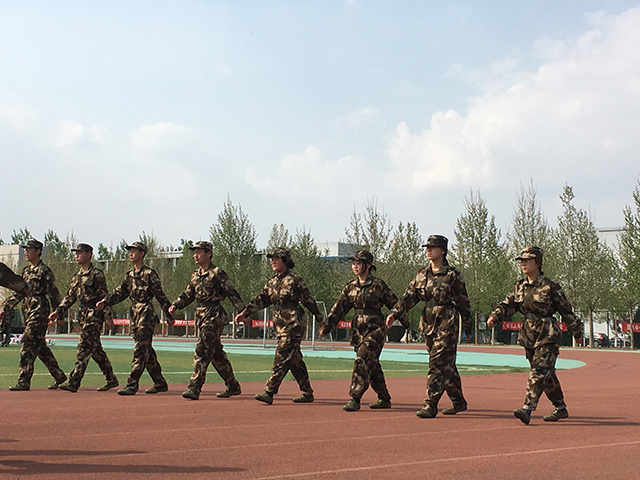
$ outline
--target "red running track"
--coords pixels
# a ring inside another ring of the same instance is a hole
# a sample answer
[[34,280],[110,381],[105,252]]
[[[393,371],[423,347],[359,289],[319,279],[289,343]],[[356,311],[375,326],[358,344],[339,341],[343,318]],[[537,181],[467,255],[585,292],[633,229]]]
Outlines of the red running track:
[[[388,380],[393,399],[392,410],[372,411],[365,404],[376,399],[372,391],[367,392],[360,412],[343,412],[341,406],[347,400],[348,380],[313,381],[317,400],[312,404],[294,404],[289,400],[298,394],[294,381],[286,381],[272,406],[254,401],[253,395],[262,391],[263,383],[244,383],[242,396],[226,399],[214,397],[221,383],[207,383],[200,401],[187,401],[180,396],[185,385],[172,385],[169,393],[120,397],[113,391],[102,393],[84,387],[76,394],[59,391],[0,392],[2,419],[0,438],[0,478],[61,479],[127,478],[190,479],[438,479],[547,479],[640,478],[640,381],[640,356],[634,352],[594,351],[564,349],[561,356],[585,361],[586,367],[559,372],[571,418],[555,423],[544,423],[540,417],[553,409],[545,397],[529,426],[522,425],[510,412],[522,404],[527,373],[463,377],[463,386],[471,409],[456,416],[422,420],[414,415],[424,396],[425,380],[418,378]],[[483,349],[491,352],[517,353],[512,349]]]

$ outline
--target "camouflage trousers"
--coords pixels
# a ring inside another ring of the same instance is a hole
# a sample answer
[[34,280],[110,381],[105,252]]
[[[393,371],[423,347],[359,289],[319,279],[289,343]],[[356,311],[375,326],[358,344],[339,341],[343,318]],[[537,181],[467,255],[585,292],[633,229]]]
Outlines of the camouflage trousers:
[[368,335],[355,348],[356,353],[349,394],[353,398],[359,401],[370,385],[381,400],[390,400],[391,398],[387,388],[384,375],[379,359],[383,346]]
[[288,372],[291,371],[303,394],[310,395],[313,393],[309,380],[308,372],[300,349],[300,345],[302,340],[302,336],[287,336],[279,337],[272,369],[271,376],[266,384],[265,391],[273,394],[277,393],[282,382]]
[[457,333],[453,331],[446,331],[436,330],[435,334],[425,336],[426,345],[429,355],[429,369],[427,377],[427,394],[424,405],[428,407],[436,408],[441,397],[446,392],[454,406],[468,405],[463,395],[460,375],[456,367]]
[[220,339],[224,325],[208,324],[210,325],[202,325],[199,330],[198,341],[195,348],[194,361],[194,372],[190,380],[188,389],[199,392],[205,382],[207,371],[209,364],[213,364],[215,369],[228,387],[238,383],[234,375],[232,367],[225,353]]
[[48,324],[48,320],[46,317],[36,322],[31,321],[27,323],[25,328],[20,351],[20,373],[18,383],[29,386],[34,372],[34,363],[36,358],[39,358],[47,368],[58,384],[61,383],[66,379],[66,375],[59,366],[54,354],[46,343],[46,335]]
[[0,325],[0,343],[7,345],[10,343],[11,329],[15,314],[13,309],[5,309],[5,315]]
[[545,344],[536,348],[524,350],[531,367],[526,388],[526,395],[524,405],[524,409],[535,410],[543,391],[555,407],[559,409],[566,408],[563,392],[556,374],[555,365],[559,352],[559,347],[554,344]]
[[69,376],[69,384],[75,387],[79,387],[90,359],[93,359],[98,365],[108,382],[113,382],[118,381],[114,374],[112,366],[105,351],[103,350],[100,339],[102,328],[102,322],[91,322],[83,325],[79,342],[77,348],[76,362],[72,371]]
[[137,391],[139,387],[139,381],[146,368],[153,381],[155,386],[166,386],[167,382],[163,376],[161,367],[157,359],[157,355],[152,346],[152,341],[154,333],[154,325],[143,324],[133,328],[132,333],[135,342],[131,367],[131,372],[127,382],[127,387]]

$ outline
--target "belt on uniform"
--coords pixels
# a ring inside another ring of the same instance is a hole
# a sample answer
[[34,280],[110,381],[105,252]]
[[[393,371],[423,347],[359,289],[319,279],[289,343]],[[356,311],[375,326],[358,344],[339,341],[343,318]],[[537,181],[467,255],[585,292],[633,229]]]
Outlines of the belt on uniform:
[[208,302],[197,302],[197,307],[217,307],[221,304],[220,303],[219,301],[210,301]]
[[452,302],[442,303],[438,303],[435,299],[431,299],[425,302],[425,308],[430,308],[438,306],[453,306],[453,304]]
[[548,315],[544,315],[533,313],[528,313],[524,314],[524,316],[525,319],[533,319],[550,318],[550,316]]
[[355,314],[358,315],[374,315],[383,318],[382,313],[380,309],[355,309]]
[[299,307],[299,304],[297,303],[293,303],[289,304],[278,304],[274,305],[274,309],[277,311],[285,309],[295,309]]
[[93,301],[95,302],[80,303],[80,308],[83,309],[95,309],[97,301]]

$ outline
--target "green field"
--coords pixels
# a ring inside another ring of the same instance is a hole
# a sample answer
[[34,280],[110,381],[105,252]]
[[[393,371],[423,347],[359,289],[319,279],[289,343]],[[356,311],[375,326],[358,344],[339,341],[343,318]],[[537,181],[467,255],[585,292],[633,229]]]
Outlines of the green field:
[[[264,381],[268,379],[273,359],[273,355],[256,355],[228,354],[238,381]],[[187,384],[192,373],[193,361],[193,354],[189,352],[157,351],[165,376],[170,384]],[[305,360],[312,380],[325,379],[350,379],[353,367],[353,360],[307,357]],[[19,345],[0,348],[0,388],[7,388],[16,383],[19,371]],[[427,365],[420,363],[386,361],[382,363],[386,378],[407,377],[426,377]],[[132,350],[106,349],[121,384],[125,384],[130,368]],[[513,367],[473,366],[457,365],[461,375],[475,375],[518,372],[527,370]],[[76,350],[72,347],[52,346],[53,351],[62,369],[68,374],[74,366]],[[32,388],[41,388],[49,385],[54,381],[40,360],[36,360]],[[101,386],[104,382],[104,377],[95,363],[90,361],[82,386]],[[208,372],[207,382],[223,382],[211,366]],[[141,380],[142,385],[152,384],[150,377],[145,373]],[[289,373],[287,379],[293,379]]]

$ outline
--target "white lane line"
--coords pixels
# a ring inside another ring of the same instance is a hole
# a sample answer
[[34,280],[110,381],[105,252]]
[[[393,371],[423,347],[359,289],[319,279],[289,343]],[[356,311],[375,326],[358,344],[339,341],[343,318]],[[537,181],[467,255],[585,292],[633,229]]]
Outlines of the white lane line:
[[526,455],[563,452],[596,448],[609,448],[636,445],[640,444],[640,440],[638,441],[604,444],[600,444],[537,450],[523,451],[504,453],[445,458],[439,459],[432,459],[420,461],[378,465],[329,470],[314,472],[305,472],[264,477],[256,477],[251,480],[274,480],[290,478],[297,478],[324,475],[333,475],[382,469],[397,468],[448,462],[454,462],[519,456]]

